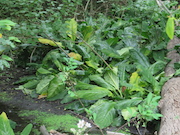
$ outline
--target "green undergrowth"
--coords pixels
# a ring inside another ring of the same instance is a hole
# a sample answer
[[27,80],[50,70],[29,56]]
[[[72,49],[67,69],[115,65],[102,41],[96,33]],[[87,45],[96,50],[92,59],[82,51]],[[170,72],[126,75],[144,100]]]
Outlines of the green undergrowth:
[[12,98],[6,93],[8,92],[0,92],[0,98],[1,96],[0,101],[6,102],[4,101],[10,101]]
[[25,111],[21,111],[19,114],[20,117],[28,117],[32,118],[34,123],[36,123],[41,126],[41,125],[45,125],[48,131],[52,130],[51,129],[55,130],[59,130],[65,132],[71,132],[70,129],[70,128],[74,128],[77,129],[77,124],[79,119],[75,117],[68,114],[64,115],[57,115],[50,113],[43,112],[37,111],[31,111],[23,110]]

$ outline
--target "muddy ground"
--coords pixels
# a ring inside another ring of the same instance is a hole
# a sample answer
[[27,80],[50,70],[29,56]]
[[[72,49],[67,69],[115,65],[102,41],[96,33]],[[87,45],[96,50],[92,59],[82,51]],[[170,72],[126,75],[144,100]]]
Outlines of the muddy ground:
[[[35,73],[32,71],[30,71],[30,72],[24,69],[20,68],[13,68],[0,72],[0,92],[4,92],[11,97],[11,100],[7,100],[2,103],[9,105],[8,106],[16,107],[20,109],[33,110],[37,110],[42,111],[49,112],[57,114],[63,114],[68,113],[62,108],[64,108],[64,105],[58,103],[60,102],[57,101],[47,101],[44,99],[31,98],[29,95],[25,95],[21,90],[15,90],[15,88],[18,88],[18,85],[14,85],[14,82],[18,81],[20,78],[21,77],[27,76]],[[0,96],[1,103],[3,101],[2,98],[4,97]],[[67,112],[70,113],[69,111]]]

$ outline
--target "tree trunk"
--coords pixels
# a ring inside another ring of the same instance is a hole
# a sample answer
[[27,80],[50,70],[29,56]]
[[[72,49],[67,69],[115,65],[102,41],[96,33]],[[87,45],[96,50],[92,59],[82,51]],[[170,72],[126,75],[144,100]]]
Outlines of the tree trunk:
[[[161,94],[162,98],[159,103],[159,105],[161,112],[163,116],[161,119],[161,123],[160,128],[159,135],[180,135],[180,77],[173,77],[164,84]],[[171,75],[175,73],[175,71],[173,67],[173,64],[180,61],[180,55],[175,51],[177,50],[173,50],[175,45],[180,44],[180,39],[176,37],[168,43],[167,48],[169,50],[170,50],[167,56],[171,60],[168,65],[167,65],[165,70],[166,76],[167,76]]]

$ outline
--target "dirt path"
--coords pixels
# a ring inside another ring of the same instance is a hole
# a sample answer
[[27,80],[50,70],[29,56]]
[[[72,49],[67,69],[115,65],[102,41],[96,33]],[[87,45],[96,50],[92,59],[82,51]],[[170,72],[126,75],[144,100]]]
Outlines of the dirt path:
[[[8,106],[16,107],[20,109],[32,110],[36,110],[53,113],[57,114],[61,114],[70,113],[70,112],[64,110],[64,105],[60,104],[59,101],[47,101],[44,99],[34,99],[27,95],[24,95],[21,90],[16,90],[14,89],[18,87],[18,85],[13,85],[14,82],[18,81],[20,77],[26,76],[31,74],[30,72],[26,72],[26,70],[19,68],[16,68],[8,70],[1,72],[0,73],[0,102]],[[0,109],[0,111],[3,111],[1,108]],[[9,98],[11,99],[8,99]]]

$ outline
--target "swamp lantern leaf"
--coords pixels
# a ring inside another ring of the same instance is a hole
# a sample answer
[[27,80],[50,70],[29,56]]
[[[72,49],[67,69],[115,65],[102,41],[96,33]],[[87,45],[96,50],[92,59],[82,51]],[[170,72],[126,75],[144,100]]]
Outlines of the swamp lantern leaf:
[[76,40],[77,28],[77,23],[73,17],[70,21],[66,21],[67,27],[67,31],[66,32],[69,37],[74,41]]
[[10,125],[9,118],[8,120],[7,116],[5,112],[2,112],[1,116],[0,114],[0,135],[14,135],[14,133]]
[[80,54],[72,52],[71,52],[67,55],[70,57],[74,58],[76,60],[81,61],[82,60],[82,56]]
[[89,76],[90,80],[96,83],[97,84],[102,87],[110,90],[114,90],[114,87],[100,76],[99,74],[95,75],[91,75]]
[[51,98],[59,94],[63,93],[64,90],[65,92],[65,85],[62,78],[60,77],[63,76],[63,73],[59,73],[58,76],[54,77],[51,81],[48,88],[48,94],[47,98]]
[[84,39],[83,37],[84,41],[86,41],[87,42],[90,38],[91,40],[91,38],[93,35],[94,30],[93,30],[92,26],[82,26],[82,29],[81,30],[84,37]]
[[2,34],[0,32],[0,38],[2,38]]
[[131,57],[134,61],[136,63],[139,65],[141,65],[147,68],[150,66],[148,58],[138,49],[134,48],[135,49],[131,49],[129,50],[130,52]]
[[171,40],[173,39],[174,35],[174,26],[175,28],[174,23],[175,18],[173,17],[169,17],[166,24],[166,33]]
[[46,44],[57,47],[58,46],[62,47],[63,49],[64,47],[61,42],[55,42],[51,40],[43,38],[38,38],[38,41],[43,44]]
[[113,68],[113,71],[110,70],[105,73],[104,77],[105,81],[112,85],[117,91],[119,88],[119,80],[116,70],[116,68]]
[[107,127],[112,124],[112,123],[114,120],[116,112],[115,107],[114,109],[115,103],[111,101],[99,100],[95,103],[95,104],[90,107],[90,111],[91,111],[95,114],[96,114],[94,118],[93,117],[95,124],[96,124],[102,129]]
[[76,97],[88,100],[97,100],[109,95],[113,95],[112,94],[108,89],[100,87],[97,87],[91,90],[80,90],[76,91]]
[[51,81],[54,77],[53,75],[48,75],[50,76],[47,76],[40,81],[36,88],[36,92],[39,94],[40,94],[48,89],[48,87]]

